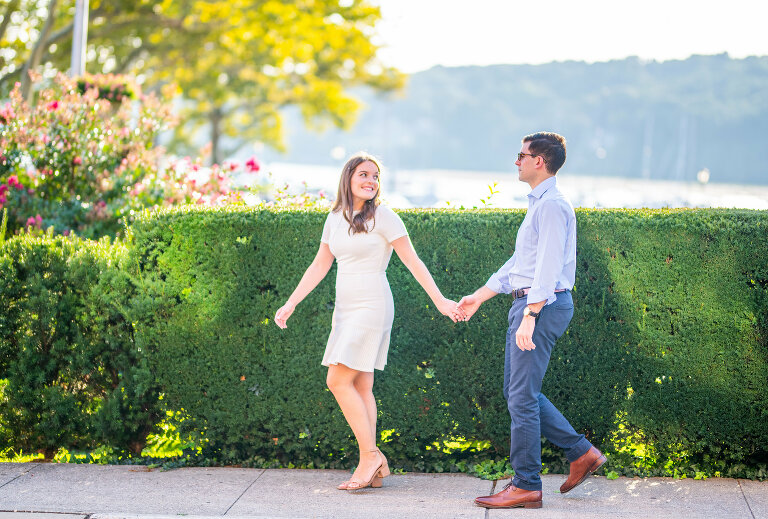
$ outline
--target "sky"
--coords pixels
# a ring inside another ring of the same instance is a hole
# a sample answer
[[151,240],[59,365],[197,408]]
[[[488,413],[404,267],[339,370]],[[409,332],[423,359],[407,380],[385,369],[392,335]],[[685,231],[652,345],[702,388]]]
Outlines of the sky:
[[384,63],[408,73],[418,72],[436,65],[453,66],[503,64],[532,64],[571,60],[594,62],[637,56],[644,59],[662,61],[686,58],[693,54],[711,55],[726,52],[734,58],[768,54],[768,38],[765,33],[768,16],[768,0],[730,0],[726,2],[710,2],[706,0],[548,0],[539,2],[512,0],[370,0],[382,8],[382,20],[378,27],[378,43],[383,46],[380,56]]

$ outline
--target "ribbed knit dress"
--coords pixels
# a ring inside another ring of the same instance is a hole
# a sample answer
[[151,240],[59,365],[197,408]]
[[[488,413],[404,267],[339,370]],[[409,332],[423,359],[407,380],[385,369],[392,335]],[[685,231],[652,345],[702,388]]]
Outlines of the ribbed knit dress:
[[332,328],[322,362],[325,366],[340,364],[359,371],[371,372],[375,369],[382,370],[386,364],[394,313],[394,303],[386,275],[386,271],[393,249],[391,242],[408,234],[399,216],[386,206],[380,204],[375,213],[375,220],[369,220],[368,225],[369,232],[353,234],[341,211],[329,213],[325,223],[321,241],[327,243],[337,262],[336,297],[332,321]]

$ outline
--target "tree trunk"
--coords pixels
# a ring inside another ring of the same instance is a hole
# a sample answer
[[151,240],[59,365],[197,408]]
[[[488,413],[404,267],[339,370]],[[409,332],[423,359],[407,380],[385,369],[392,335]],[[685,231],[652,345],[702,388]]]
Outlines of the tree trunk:
[[31,80],[29,76],[29,72],[35,69],[39,65],[48,42],[48,39],[54,25],[57,0],[51,0],[48,9],[47,18],[43,28],[29,58],[22,69],[21,78],[21,94],[29,104],[32,100],[32,95]]
[[3,15],[3,19],[0,23],[0,40],[2,40],[4,36],[11,19],[11,14],[18,9],[20,0],[12,0],[7,4],[5,12]]
[[220,107],[215,107],[210,111],[211,134],[211,164],[220,164],[221,157],[220,156],[220,145],[221,131],[222,111]]

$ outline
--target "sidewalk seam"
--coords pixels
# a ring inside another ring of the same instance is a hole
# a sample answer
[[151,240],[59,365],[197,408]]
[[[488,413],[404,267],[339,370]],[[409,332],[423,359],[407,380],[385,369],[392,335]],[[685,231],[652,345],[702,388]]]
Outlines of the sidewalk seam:
[[243,496],[258,480],[261,476],[265,473],[266,469],[261,469],[261,472],[235,500],[222,515],[222,516],[226,516],[227,514],[231,509]]
[[737,478],[737,481],[738,485],[749,511],[752,518],[752,519],[756,519],[753,511],[752,510],[748,500],[744,492],[743,488],[741,484],[741,480]]
[[0,489],[1,489],[25,475],[29,472],[41,464],[38,463],[33,465],[28,469],[11,480],[7,482],[2,485],[0,485]]
[[[493,495],[495,492],[496,485],[498,480],[493,480],[491,489],[489,495]],[[486,507],[484,515],[484,519],[489,519],[490,509]]]

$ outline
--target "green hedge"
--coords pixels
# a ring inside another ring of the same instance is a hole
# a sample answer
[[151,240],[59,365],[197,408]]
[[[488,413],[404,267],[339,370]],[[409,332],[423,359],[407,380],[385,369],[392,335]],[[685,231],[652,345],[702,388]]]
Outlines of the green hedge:
[[[721,475],[768,478],[768,395],[768,254],[768,212],[723,210],[580,210],[574,316],[571,327],[555,348],[543,390],[576,427],[609,454],[609,468],[625,475]],[[335,269],[297,309],[286,330],[280,330],[271,319],[298,282],[316,252],[325,214],[317,211],[262,211],[244,208],[206,209],[188,207],[143,214],[133,225],[130,247],[117,264],[120,282],[100,282],[101,294],[126,303],[116,310],[115,318],[131,325],[135,340],[130,349],[147,391],[131,393],[146,399],[129,407],[151,414],[156,401],[147,400],[156,384],[165,410],[178,412],[180,433],[199,438],[205,460],[215,463],[350,467],[357,456],[351,433],[325,383],[325,369],[320,365],[333,311]],[[383,449],[394,465],[410,470],[444,471],[461,469],[463,462],[507,456],[509,419],[501,391],[508,296],[491,299],[469,323],[453,323],[441,316],[395,255],[388,271],[396,309],[388,367],[376,373]],[[457,298],[477,288],[509,257],[524,212],[514,210],[458,211],[413,210],[400,213],[419,253],[446,296]],[[547,469],[564,471],[563,454],[544,443]],[[18,283],[4,281],[3,301]],[[11,249],[4,245],[4,269]]]
[[[557,343],[544,391],[591,440],[611,454],[612,468],[626,474],[712,473],[766,476],[768,457],[767,403],[768,353],[766,334],[768,319],[768,216],[765,212],[712,210],[580,210],[574,321],[565,336]],[[278,463],[317,466],[349,466],[356,455],[348,427],[324,383],[326,370],[319,364],[330,327],[333,306],[335,269],[301,305],[283,332],[271,322],[273,314],[293,290],[316,251],[325,214],[318,212],[275,212],[233,208],[218,211],[187,208],[146,215],[134,224],[133,262],[153,309],[136,332],[169,407],[186,412],[185,431],[205,431],[210,456],[221,462]],[[421,470],[454,470],[456,461],[473,456],[506,455],[509,419],[500,389],[508,297],[495,297],[468,323],[453,324],[440,315],[401,263],[394,257],[388,273],[397,307],[388,366],[376,382],[384,450],[399,466]],[[481,285],[510,256],[523,211],[448,211],[414,210],[401,213],[416,248],[446,295],[457,298]],[[553,471],[563,468],[561,453],[546,449],[548,465]]]
[[125,319],[131,282],[124,273],[125,247],[105,240],[90,242],[76,239],[25,236],[15,238],[3,244],[0,257],[0,375],[2,391],[0,402],[0,451],[11,448],[16,452],[43,452],[49,460],[60,447],[76,450],[87,450],[106,444],[136,453],[142,450],[147,435],[158,420],[158,393],[144,359],[134,345],[132,324]]

